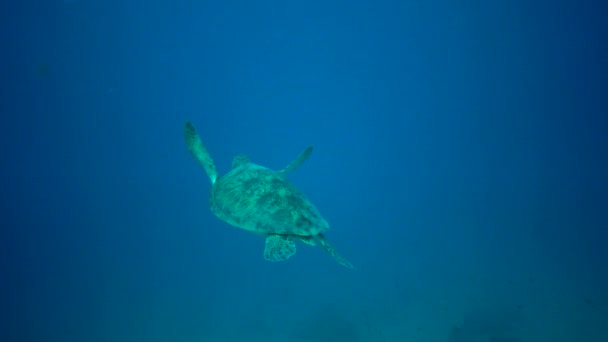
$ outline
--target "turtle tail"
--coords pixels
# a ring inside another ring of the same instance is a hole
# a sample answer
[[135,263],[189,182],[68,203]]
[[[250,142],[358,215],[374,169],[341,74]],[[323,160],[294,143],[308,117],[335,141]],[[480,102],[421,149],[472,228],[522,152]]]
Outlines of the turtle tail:
[[349,261],[336,251],[336,250],[328,241],[324,236],[323,234],[319,234],[317,237],[320,244],[322,248],[328,252],[339,264],[351,269],[356,270],[356,266],[355,268]]

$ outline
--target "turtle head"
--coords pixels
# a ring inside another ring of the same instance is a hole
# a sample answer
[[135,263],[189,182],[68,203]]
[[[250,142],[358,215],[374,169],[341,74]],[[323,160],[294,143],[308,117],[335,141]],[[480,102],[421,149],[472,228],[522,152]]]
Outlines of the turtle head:
[[234,169],[240,166],[245,164],[250,163],[250,161],[248,157],[244,154],[238,154],[236,155],[235,155],[232,161],[232,169]]

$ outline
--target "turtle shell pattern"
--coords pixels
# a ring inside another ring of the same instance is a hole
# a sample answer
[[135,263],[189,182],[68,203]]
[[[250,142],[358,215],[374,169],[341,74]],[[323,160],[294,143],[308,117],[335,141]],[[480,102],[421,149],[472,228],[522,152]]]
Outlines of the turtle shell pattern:
[[227,174],[218,178],[212,187],[210,197],[210,207],[212,212],[221,219],[232,225],[248,231],[264,234],[279,234],[305,236],[314,236],[329,230],[329,225],[312,203],[293,185],[287,181],[283,174],[252,163],[246,163],[233,169]]

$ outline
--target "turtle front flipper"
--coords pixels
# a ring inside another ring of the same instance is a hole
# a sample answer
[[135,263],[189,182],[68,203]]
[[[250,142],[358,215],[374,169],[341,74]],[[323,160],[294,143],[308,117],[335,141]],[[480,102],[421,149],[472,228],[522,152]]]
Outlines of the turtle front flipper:
[[280,171],[280,173],[285,174],[294,170],[300,166],[309,157],[313,150],[313,146],[309,146],[306,150],[299,155],[298,158],[293,161],[286,167]]
[[334,257],[334,258],[339,264],[351,269],[356,270],[356,269],[348,260],[338,253],[334,247],[330,244],[322,234],[319,234],[316,238],[319,243],[330,255]]
[[217,173],[214,162],[203,144],[194,127],[190,121],[187,121],[185,125],[185,139],[187,143],[189,150],[195,158],[203,167],[210,179],[213,185],[217,179]]
[[282,261],[286,260],[295,254],[296,250],[296,246],[294,241],[290,237],[283,235],[273,234],[269,234],[266,239],[264,254],[264,258],[269,261]]

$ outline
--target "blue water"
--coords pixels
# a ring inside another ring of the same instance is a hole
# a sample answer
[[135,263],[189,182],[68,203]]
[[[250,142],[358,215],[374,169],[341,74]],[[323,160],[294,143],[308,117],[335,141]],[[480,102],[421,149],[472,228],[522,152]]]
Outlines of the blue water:
[[[606,5],[599,1],[508,1],[504,2],[398,1],[56,1],[4,1],[0,7],[0,105],[1,207],[0,274],[1,341],[210,341],[381,342],[404,341],[453,342],[608,341],[608,47]],[[209,179],[187,150],[182,133],[186,119],[193,121],[222,174],[228,172],[233,155],[244,152],[255,162],[273,169],[283,168],[311,144],[316,150],[289,179],[306,193],[333,227],[326,236],[359,270],[343,268],[320,249],[299,244],[296,256],[283,263],[263,260],[264,238],[232,227],[214,217],[208,208]]]

